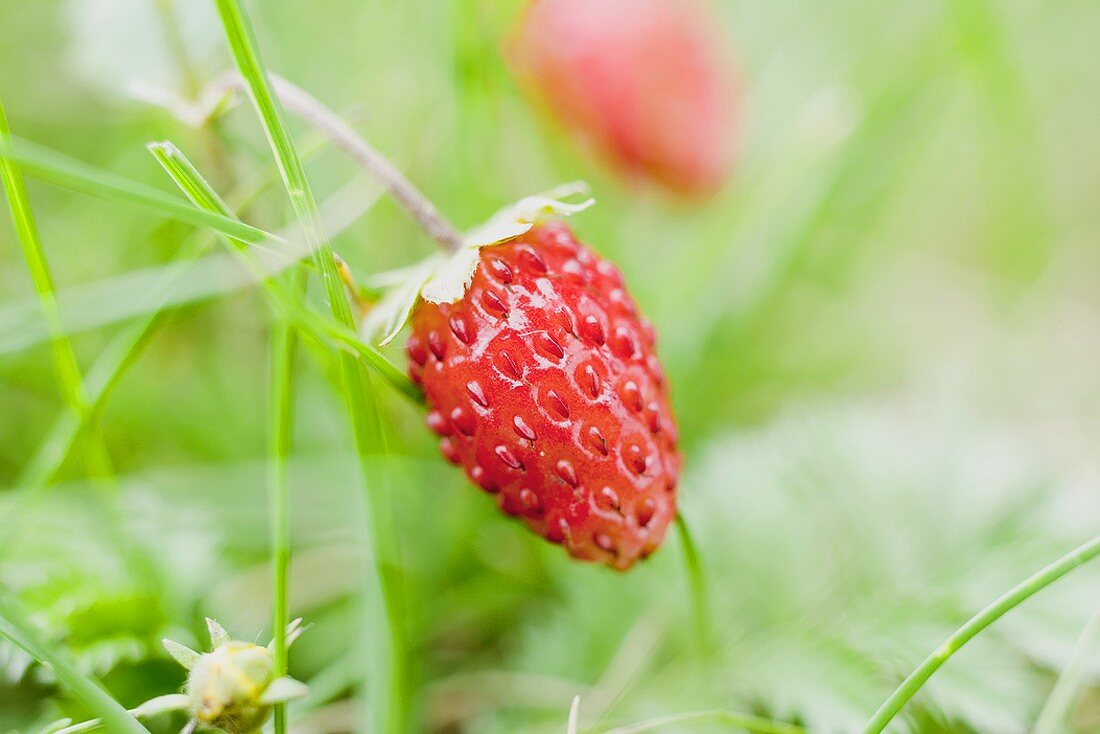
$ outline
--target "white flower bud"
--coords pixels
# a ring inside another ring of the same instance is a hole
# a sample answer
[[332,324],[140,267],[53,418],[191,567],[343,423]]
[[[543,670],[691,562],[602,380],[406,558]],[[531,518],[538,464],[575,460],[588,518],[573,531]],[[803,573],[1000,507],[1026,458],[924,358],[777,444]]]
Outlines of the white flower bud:
[[[289,677],[276,677],[272,649],[251,643],[229,639],[223,628],[212,620],[208,620],[214,650],[200,654],[170,640],[164,641],[169,653],[189,671],[185,692],[188,711],[193,718],[193,723],[203,727],[222,730],[228,734],[251,734],[260,730],[270,714],[273,704],[304,696],[309,691],[303,684]],[[292,642],[301,632],[300,620],[296,620],[287,629],[287,643]]]
[[209,653],[201,655],[189,675],[185,691],[189,698],[191,712],[201,725],[221,729],[231,734],[244,734],[258,730],[267,719],[271,706],[261,701],[264,692],[274,677],[274,660],[267,648],[244,642],[227,641]]

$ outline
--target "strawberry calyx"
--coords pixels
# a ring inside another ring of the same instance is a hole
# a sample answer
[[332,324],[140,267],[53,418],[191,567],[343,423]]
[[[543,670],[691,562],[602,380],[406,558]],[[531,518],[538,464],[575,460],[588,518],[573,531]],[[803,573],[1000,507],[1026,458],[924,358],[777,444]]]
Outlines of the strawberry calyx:
[[402,277],[388,288],[384,296],[365,318],[361,328],[361,336],[364,340],[384,346],[393,340],[408,321],[414,307],[421,298],[434,304],[453,303],[461,299],[472,281],[483,248],[499,245],[512,240],[527,232],[536,225],[550,219],[566,217],[584,210],[596,203],[590,196],[574,202],[569,200],[588,194],[587,183],[576,181],[559,186],[542,193],[526,197],[499,210],[486,221],[465,233],[462,246],[452,253],[432,255],[406,270]]

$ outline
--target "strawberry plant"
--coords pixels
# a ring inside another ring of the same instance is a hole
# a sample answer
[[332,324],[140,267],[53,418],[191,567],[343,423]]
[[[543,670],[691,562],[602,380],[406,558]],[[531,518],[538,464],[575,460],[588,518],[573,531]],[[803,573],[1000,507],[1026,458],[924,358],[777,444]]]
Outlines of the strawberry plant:
[[[1039,233],[1092,231],[1088,196],[1048,205],[1048,172],[1090,180],[1089,137],[1072,131],[1091,99],[1056,100],[1061,59],[1093,24],[1083,6],[1039,18],[1021,5],[787,7],[613,0],[453,4],[278,4],[114,1],[0,6],[0,35],[13,62],[0,67],[0,175],[12,225],[0,235],[0,549],[0,730],[36,732],[546,732],[745,731],[777,734],[1022,732],[1088,734],[1098,721],[1097,496],[1092,468],[1094,332],[1087,247],[1038,241]],[[622,178],[645,179],[681,196],[673,203],[638,186],[575,183],[577,138]],[[752,87],[753,126],[744,126],[745,90]],[[735,55],[726,34],[727,19],[743,36]],[[1033,285],[1051,257],[1042,295]]]

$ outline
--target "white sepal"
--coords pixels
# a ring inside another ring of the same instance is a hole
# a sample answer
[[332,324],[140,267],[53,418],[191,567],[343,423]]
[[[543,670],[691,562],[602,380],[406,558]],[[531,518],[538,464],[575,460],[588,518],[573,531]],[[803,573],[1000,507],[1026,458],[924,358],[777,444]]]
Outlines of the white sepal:
[[305,684],[290,677],[284,676],[275,679],[269,683],[260,697],[260,702],[264,704],[272,704],[284,702],[295,699],[303,698],[308,695],[309,689]]
[[394,339],[406,323],[420,295],[422,289],[440,264],[444,262],[444,257],[436,255],[407,270],[402,281],[390,288],[379,302],[369,311],[360,328],[360,336],[365,342],[386,345]]
[[421,291],[421,297],[432,303],[452,303],[461,299],[472,280],[480,257],[479,249],[506,242],[527,232],[537,223],[551,217],[564,217],[580,212],[594,204],[594,199],[588,198],[576,203],[569,203],[565,198],[589,192],[585,182],[570,182],[544,193],[527,197],[498,211],[483,224],[469,231],[464,238],[463,246],[438,267]]
[[169,639],[165,639],[161,642],[169,654],[182,666],[188,670],[192,669],[198,661],[201,654],[193,650],[182,644]]
[[212,647],[216,648],[229,641],[229,636],[225,629],[214,619],[207,617],[206,622],[211,639]]
[[151,699],[130,710],[131,714],[138,717],[145,718],[172,711],[185,710],[188,705],[189,699],[184,693],[162,695]]
[[459,249],[446,256],[438,255],[428,258],[417,265],[387,274],[385,280],[375,285],[389,285],[389,290],[364,319],[360,329],[360,336],[365,342],[386,345],[395,338],[407,322],[419,298],[436,304],[456,302],[462,298],[473,279],[480,257],[480,249],[504,243],[529,231],[536,223],[552,217],[564,217],[585,210],[595,202],[590,197],[572,204],[564,199],[589,192],[585,182],[572,182],[537,195],[527,197],[498,211],[484,223],[467,232]]
[[480,253],[480,246],[465,245],[436,267],[432,272],[420,290],[419,295],[431,303],[453,303],[461,298],[471,283],[479,261]]

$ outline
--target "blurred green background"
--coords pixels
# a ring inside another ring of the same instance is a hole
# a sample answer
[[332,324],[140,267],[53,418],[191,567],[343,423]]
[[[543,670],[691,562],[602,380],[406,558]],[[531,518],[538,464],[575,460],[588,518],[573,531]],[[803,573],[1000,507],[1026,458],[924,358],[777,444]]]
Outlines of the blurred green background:
[[[521,9],[518,0],[248,2],[268,64],[345,115],[463,228],[518,198],[576,178],[590,181],[598,205],[571,220],[580,236],[618,264],[660,335],[687,456],[680,508],[698,536],[716,630],[700,647],[677,538],[628,575],[575,563],[507,518],[442,460],[417,411],[384,389],[393,456],[388,500],[395,520],[411,668],[412,732],[563,732],[571,697],[581,694],[580,724],[599,729],[681,712],[726,707],[803,723],[820,734],[855,731],[908,671],[977,608],[1100,528],[1100,56],[1100,4],[1092,0],[934,0],[927,2],[725,0],[715,5],[736,48],[745,85],[743,155],[733,181],[714,201],[692,206],[623,182],[584,153],[522,93],[503,64],[499,46]],[[0,580],[127,706],[180,687],[183,673],[159,647],[162,636],[201,646],[202,616],[214,616],[243,640],[271,636],[265,465],[269,314],[254,288],[183,306],[164,319],[110,396],[101,424],[119,479],[117,492],[88,479],[82,440],[47,490],[19,503],[27,464],[62,411],[48,343],[11,330],[34,293],[14,232],[5,219],[0,243],[0,523],[13,539],[0,556]],[[227,193],[256,180],[272,183],[243,216],[271,231],[292,218],[258,123],[246,104],[207,130],[193,130],[131,94],[135,79],[187,95],[231,65],[211,2],[195,0],[0,0],[0,90],[15,133],[105,169],[173,191],[144,144],[171,138]],[[369,652],[361,646],[362,497],[342,411],[319,354],[303,359],[293,480],[295,545],[290,611],[313,625],[291,655],[292,673],[312,684],[313,697],[295,709],[294,732],[348,732],[360,722],[355,697]],[[1100,732],[1100,640],[1083,633],[1100,612],[1100,575],[1088,568],[1033,599],[952,659],[891,730],[1004,734],[1031,731],[1059,674],[1069,666],[1076,700],[1048,732]],[[30,181],[32,200],[60,291],[168,262],[193,230],[145,213]],[[0,641],[0,731],[31,732],[62,716],[87,716],[46,670]],[[393,203],[381,199],[333,242],[360,274],[411,264],[433,247]],[[72,338],[86,368],[128,323],[111,316],[135,289],[88,304]],[[362,174],[295,121],[320,200]],[[176,731],[184,722],[163,716],[149,723],[154,732]]]

